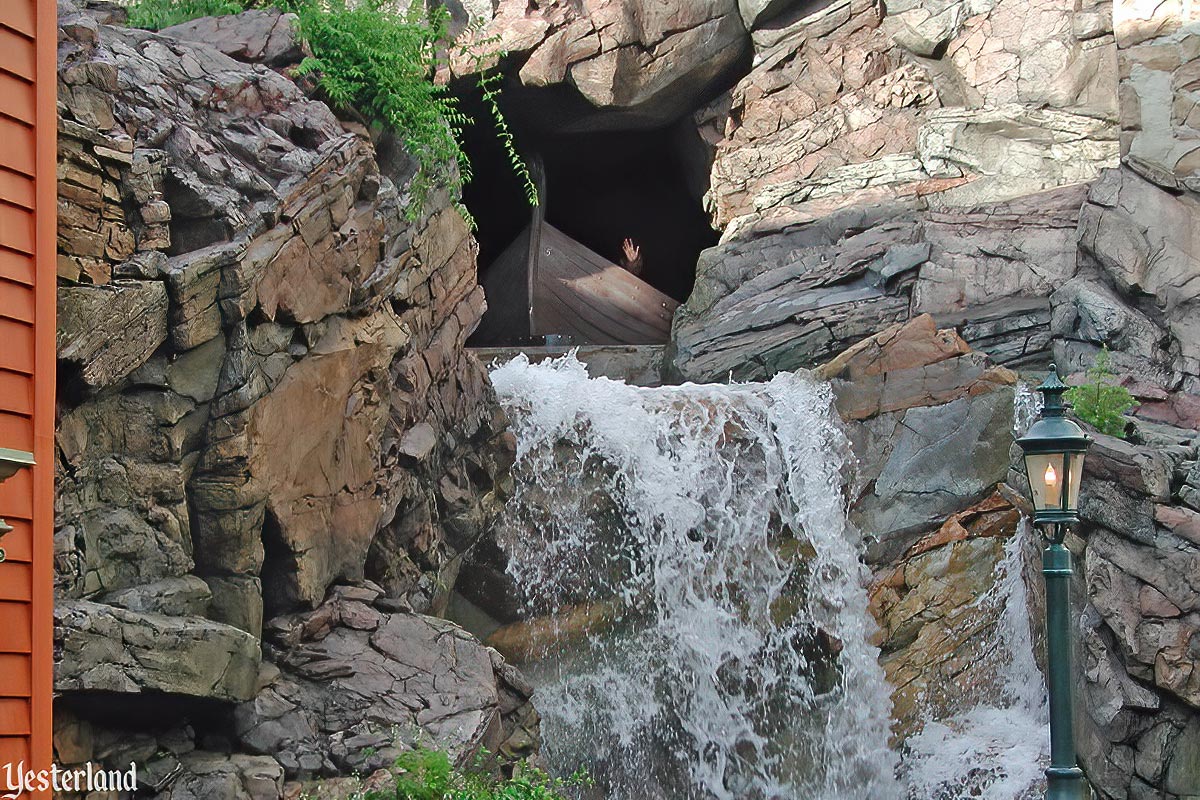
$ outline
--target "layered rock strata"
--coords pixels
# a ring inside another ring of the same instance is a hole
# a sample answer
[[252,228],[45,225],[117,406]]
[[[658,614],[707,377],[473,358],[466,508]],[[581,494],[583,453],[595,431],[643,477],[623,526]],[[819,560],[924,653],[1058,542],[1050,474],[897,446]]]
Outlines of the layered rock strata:
[[[236,703],[253,704],[288,681],[336,679],[286,668],[310,650],[339,640],[349,661],[356,648],[378,655],[377,673],[395,673],[397,684],[375,682],[376,703],[462,754],[484,743],[514,758],[536,748],[536,720],[521,681],[504,663],[460,632],[417,615],[443,607],[461,555],[484,533],[503,501],[512,446],[482,366],[463,349],[485,306],[475,275],[475,244],[449,196],[437,193],[411,222],[407,184],[415,164],[386,133],[375,139],[304,94],[284,73],[302,56],[293,18],[272,11],[196,22],[160,35],[120,27],[119,10],[85,10],[66,2],[60,19],[59,322],[60,384],[56,519],[61,760],[121,760],[130,749],[69,748],[110,704],[132,720],[154,707],[166,710],[144,751],[173,753],[172,779],[147,787],[166,796],[275,797],[285,778],[333,773],[345,766],[328,748],[258,748],[264,759],[239,756],[251,743],[220,731]],[[317,645],[312,635],[262,650],[263,618],[315,609],[335,584],[361,584],[375,578],[397,613],[372,612],[392,643],[351,621]],[[313,720],[326,738],[372,716],[366,707],[346,709],[341,729],[329,717]],[[500,719],[524,713],[532,733],[509,747]],[[426,654],[406,662],[407,639]],[[320,683],[303,683],[305,692],[334,691]]]

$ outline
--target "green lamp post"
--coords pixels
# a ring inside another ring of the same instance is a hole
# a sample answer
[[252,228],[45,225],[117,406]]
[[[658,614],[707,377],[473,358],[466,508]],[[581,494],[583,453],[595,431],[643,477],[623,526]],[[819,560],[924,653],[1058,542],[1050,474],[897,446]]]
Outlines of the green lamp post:
[[1043,555],[1043,572],[1046,582],[1046,629],[1048,685],[1050,712],[1051,764],[1047,771],[1047,800],[1087,800],[1091,792],[1077,762],[1073,723],[1072,674],[1072,639],[1069,590],[1072,562],[1070,551],[1063,544],[1069,525],[1078,522],[1078,503],[1084,456],[1092,441],[1077,424],[1066,418],[1063,394],[1068,389],[1052,364],[1050,374],[1039,388],[1044,400],[1042,416],[1017,443],[1022,447],[1034,513],[1034,524],[1043,528],[1049,540]]

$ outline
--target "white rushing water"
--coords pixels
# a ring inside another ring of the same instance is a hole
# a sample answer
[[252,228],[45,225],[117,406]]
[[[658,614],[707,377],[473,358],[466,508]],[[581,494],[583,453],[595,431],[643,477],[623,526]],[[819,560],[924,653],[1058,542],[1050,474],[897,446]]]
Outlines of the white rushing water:
[[[1027,550],[1032,546],[1035,532],[1028,520],[1023,518],[1016,534],[1005,543],[1004,554],[994,586],[975,602],[983,614],[996,615],[999,622],[993,634],[1000,646],[999,685],[991,688],[989,701],[949,719],[927,721],[921,732],[907,741],[902,773],[911,800],[956,800],[967,797],[983,800],[1035,800],[1044,794],[1044,770],[1049,764],[1049,713],[1045,683],[1034,657],[1026,583],[1022,574]],[[1014,397],[1013,438],[1022,436],[1041,414],[1041,395],[1030,384],[1020,383]]]
[[[1008,545],[1003,576],[983,602],[1004,615],[999,630],[1017,652],[992,705],[955,719],[932,722],[910,744],[903,767],[888,746],[891,691],[878,664],[857,535],[847,524],[844,491],[849,449],[826,386],[801,375],[781,374],[768,383],[641,388],[587,376],[585,367],[572,357],[531,365],[521,356],[491,373],[517,439],[516,488],[500,536],[531,616],[558,615],[564,646],[523,668],[536,685],[548,761],[562,774],[584,766],[610,800],[898,800],[947,800],[965,796],[1014,800],[1037,781],[1039,745],[1045,737],[1040,676],[1032,663],[1017,536]],[[1037,774],[1005,765],[1034,763]],[[583,617],[591,622],[584,635],[574,628]]]
[[981,800],[1035,800],[1044,794],[1043,772],[1049,763],[1048,710],[1045,682],[1035,660],[1029,622],[1026,587],[1022,574],[1023,550],[1033,533],[1031,526],[1023,519],[1017,534],[1007,541],[995,585],[977,601],[983,613],[999,615],[996,635],[1003,644],[999,685],[992,687],[990,700],[947,720],[926,722],[921,732],[907,740],[902,773],[911,800],[958,800],[965,797]]
[[829,388],[797,375],[781,375],[768,383],[642,389],[603,379],[589,379],[583,365],[571,358],[531,365],[521,357],[491,374],[518,440],[517,495],[510,505],[510,571],[542,612],[572,603],[605,603],[613,629],[530,671],[537,685],[549,760],[558,768],[589,767],[614,800],[641,798],[823,798],[827,800],[900,797],[888,739],[889,691],[871,644],[864,571],[846,525],[842,471],[847,445],[832,413]]

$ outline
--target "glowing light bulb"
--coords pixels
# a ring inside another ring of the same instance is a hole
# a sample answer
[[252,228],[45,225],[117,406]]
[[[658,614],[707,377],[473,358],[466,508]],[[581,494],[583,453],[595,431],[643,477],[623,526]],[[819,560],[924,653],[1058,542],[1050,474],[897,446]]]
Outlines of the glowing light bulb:
[[1052,464],[1048,464],[1046,470],[1044,477],[1045,483],[1050,487],[1056,486],[1058,480],[1058,476]]

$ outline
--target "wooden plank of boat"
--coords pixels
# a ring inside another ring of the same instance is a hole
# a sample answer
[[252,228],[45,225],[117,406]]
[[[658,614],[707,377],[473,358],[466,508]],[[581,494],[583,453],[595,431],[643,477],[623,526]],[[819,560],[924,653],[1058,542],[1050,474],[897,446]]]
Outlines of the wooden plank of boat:
[[671,320],[678,303],[622,268],[597,254],[547,223],[541,225],[541,241],[537,251],[536,282],[534,286],[532,330],[533,335],[564,334],[572,335],[581,343],[604,344],[654,344],[666,342],[669,337]]
[[529,336],[530,312],[528,277],[528,264],[530,240],[530,229],[526,228],[494,262],[484,276],[484,286],[488,307],[472,340],[479,344],[509,344]]

